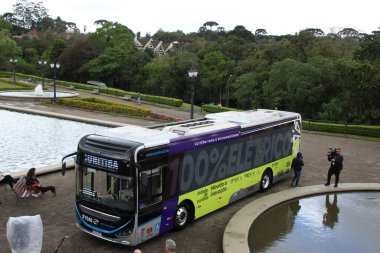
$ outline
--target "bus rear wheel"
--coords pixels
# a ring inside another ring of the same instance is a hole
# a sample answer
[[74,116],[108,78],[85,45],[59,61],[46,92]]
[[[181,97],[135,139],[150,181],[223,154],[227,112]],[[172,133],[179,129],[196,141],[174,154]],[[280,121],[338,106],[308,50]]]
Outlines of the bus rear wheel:
[[272,181],[272,175],[269,169],[267,170],[266,170],[262,176],[260,183],[260,192],[265,192],[271,187]]
[[174,229],[176,230],[180,230],[184,228],[187,224],[191,222],[192,218],[192,212],[193,212],[190,206],[187,202],[181,202],[181,204],[177,207],[174,218]]

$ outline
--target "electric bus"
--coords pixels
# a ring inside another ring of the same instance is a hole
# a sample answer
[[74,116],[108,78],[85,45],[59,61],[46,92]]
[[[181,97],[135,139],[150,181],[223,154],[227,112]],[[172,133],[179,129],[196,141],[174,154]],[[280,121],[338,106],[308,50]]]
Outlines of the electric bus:
[[81,137],[76,152],[62,158],[62,174],[66,167],[64,160],[68,157],[75,155],[76,191],[75,209],[77,221],[76,225],[81,230],[96,237],[113,242],[133,246],[173,229],[178,230],[183,229],[188,223],[257,191],[267,191],[273,183],[286,177],[290,174],[292,160],[300,149],[301,125],[301,116],[297,113],[274,110],[257,109],[249,111],[232,111],[208,114],[204,118],[185,122],[178,122],[151,128],[130,125],[108,129]]

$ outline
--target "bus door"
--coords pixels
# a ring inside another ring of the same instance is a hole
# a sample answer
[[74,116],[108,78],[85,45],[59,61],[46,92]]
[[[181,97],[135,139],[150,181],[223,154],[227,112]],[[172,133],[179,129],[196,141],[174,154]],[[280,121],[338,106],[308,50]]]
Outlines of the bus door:
[[139,168],[138,175],[139,179],[138,190],[138,218],[137,239],[138,243],[139,243],[158,235],[160,230],[161,222],[162,204],[163,182],[163,178],[162,174],[166,165],[153,165],[154,163],[141,162]]

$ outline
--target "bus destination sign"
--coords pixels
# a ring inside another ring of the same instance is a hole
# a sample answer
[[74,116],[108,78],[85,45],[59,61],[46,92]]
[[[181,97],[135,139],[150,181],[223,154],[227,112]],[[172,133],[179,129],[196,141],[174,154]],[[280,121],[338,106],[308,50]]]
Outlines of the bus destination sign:
[[84,156],[84,163],[88,164],[89,165],[94,165],[98,167],[104,168],[112,170],[118,170],[118,162],[114,160],[100,157],[92,155],[86,154]]

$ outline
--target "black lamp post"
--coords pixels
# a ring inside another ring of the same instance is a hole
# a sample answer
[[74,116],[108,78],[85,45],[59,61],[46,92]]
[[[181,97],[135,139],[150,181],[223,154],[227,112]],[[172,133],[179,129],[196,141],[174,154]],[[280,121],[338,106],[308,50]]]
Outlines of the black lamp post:
[[198,73],[194,68],[193,70],[189,70],[188,74],[191,79],[191,108],[190,119],[193,119],[194,111],[194,101],[195,85],[195,80],[198,74]]
[[50,66],[52,70],[53,68],[53,81],[54,93],[53,102],[56,103],[56,70],[60,68],[60,64],[58,63],[51,63]]
[[230,106],[229,105],[229,85],[232,75],[230,75],[226,86],[226,91],[227,95],[226,102],[226,107]]
[[44,79],[45,67],[47,63],[47,61],[45,60],[43,61],[42,60],[38,61],[38,62],[40,66],[42,79],[42,90],[44,87]]
[[15,70],[16,64],[18,60],[13,58],[10,58],[10,62],[13,66],[13,82],[14,86],[16,83],[15,72],[16,68]]

